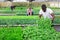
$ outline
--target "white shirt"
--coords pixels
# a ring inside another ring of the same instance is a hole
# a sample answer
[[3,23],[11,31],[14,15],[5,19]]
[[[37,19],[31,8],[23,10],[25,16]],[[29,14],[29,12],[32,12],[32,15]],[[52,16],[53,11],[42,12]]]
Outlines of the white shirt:
[[45,18],[52,18],[51,14],[54,12],[49,8],[48,9],[47,7],[46,12],[43,12],[42,8],[39,12],[40,16],[41,15]]

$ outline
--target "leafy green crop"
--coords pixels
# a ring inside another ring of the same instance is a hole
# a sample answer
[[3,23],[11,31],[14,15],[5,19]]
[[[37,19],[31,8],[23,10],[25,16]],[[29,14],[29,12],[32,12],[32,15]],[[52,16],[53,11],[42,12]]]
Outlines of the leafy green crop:
[[22,40],[22,37],[23,35],[22,32],[23,34],[22,29],[21,27],[11,27],[7,28],[3,27],[4,28],[0,28],[0,40]]
[[56,16],[54,20],[54,24],[60,24],[60,16]]
[[13,26],[14,25],[27,24],[37,24],[36,20],[39,18],[36,16],[32,17],[34,16],[0,16],[0,25],[9,25],[7,26],[12,25]]
[[[0,40],[60,40],[60,32],[56,32],[52,26],[51,28],[51,20],[49,19],[45,19],[41,18],[42,19],[38,19],[36,22],[38,23],[38,26],[29,26],[24,28],[18,27],[0,27]],[[15,18],[15,17],[14,16],[14,18]],[[27,18],[27,17],[26,16],[26,18]]]
[[[40,18],[37,16],[0,16],[0,25],[9,25],[7,26],[12,25],[13,26],[14,25],[27,24],[37,24],[37,20]],[[60,16],[56,16],[53,23],[55,24],[59,24],[60,22],[59,20],[60,20],[59,17],[60,19]]]
[[59,33],[54,30],[55,29],[51,27],[51,20],[49,19],[45,19],[41,18],[43,19],[38,20],[38,25],[40,26],[36,27],[26,27],[23,31],[23,39],[26,40],[59,40],[60,38],[59,34],[60,36],[60,33]]

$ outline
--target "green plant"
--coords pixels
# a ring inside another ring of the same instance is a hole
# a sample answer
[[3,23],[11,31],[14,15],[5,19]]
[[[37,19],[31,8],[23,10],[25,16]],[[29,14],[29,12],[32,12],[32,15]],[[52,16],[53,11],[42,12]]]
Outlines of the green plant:
[[[14,14],[19,15],[17,14],[22,15],[26,15],[27,13],[27,7],[16,7],[12,12],[11,9],[8,7],[4,8],[0,8],[0,13],[5,14],[3,13],[8,14]],[[34,7],[32,6],[34,14],[34,15],[38,15],[41,8],[40,6],[39,8],[40,5],[36,7]],[[52,8],[54,7],[50,8],[53,10],[55,15],[59,15],[60,13],[60,11],[56,11],[59,10],[60,10],[60,8]],[[36,4],[34,5],[36,6]]]
[[[21,27],[0,27],[0,40],[60,40],[60,32],[56,32],[52,26],[51,28],[51,20],[50,19],[46,19],[42,18],[40,19],[36,17],[35,18],[39,19],[35,21],[38,23],[38,26],[29,26],[22,29]],[[27,20],[28,18],[31,19],[31,17],[25,17]],[[25,19],[23,17],[20,18]],[[15,18],[17,17],[12,17]],[[4,16],[3,18],[5,18]],[[34,18],[33,16],[32,18]],[[9,18],[9,17],[8,16],[8,18]],[[11,19],[12,19],[12,18],[11,17]]]
[[0,29],[0,40],[22,40],[22,37],[23,35],[22,32],[23,34],[22,29],[21,27],[3,27],[1,28]]
[[0,16],[0,25],[9,25],[7,26],[12,25],[12,26],[15,25],[19,25],[24,24],[22,25],[27,24],[33,24],[31,25],[36,24],[37,24],[36,20],[38,20],[38,17],[36,16],[32,17],[34,16]]
[[37,27],[33,27],[29,26],[31,27],[26,27],[23,31],[23,39],[26,40],[57,40],[58,39],[59,40],[60,38],[57,38],[60,37],[59,34],[60,36],[60,33],[56,32],[51,26],[51,20],[49,19],[45,19],[41,18],[43,19],[39,19],[38,24],[40,25]]
[[[0,16],[0,25],[9,25],[7,26],[11,25],[14,26],[12,25],[16,25],[27,24],[33,24],[31,25],[36,24],[37,24],[37,20],[40,18],[37,16]],[[56,16],[54,20],[53,24],[59,24],[60,22],[60,21],[57,21],[60,20],[59,17],[60,19],[60,16]],[[43,24],[44,23],[40,23],[38,24]],[[44,21],[42,20],[42,22],[46,22]],[[42,25],[42,26],[43,26],[44,25]]]

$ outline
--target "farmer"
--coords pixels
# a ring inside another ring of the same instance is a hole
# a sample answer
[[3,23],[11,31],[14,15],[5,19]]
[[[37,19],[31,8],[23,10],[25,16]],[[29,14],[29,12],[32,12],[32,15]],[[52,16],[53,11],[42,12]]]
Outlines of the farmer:
[[54,17],[53,11],[49,8],[48,9],[44,3],[41,7],[42,8],[39,12],[39,15],[40,19],[43,15],[44,18],[48,18],[52,20],[53,23]]
[[14,10],[16,6],[13,5],[10,7],[12,11]]
[[33,11],[32,8],[28,8],[27,11],[27,17],[29,15],[33,15]]

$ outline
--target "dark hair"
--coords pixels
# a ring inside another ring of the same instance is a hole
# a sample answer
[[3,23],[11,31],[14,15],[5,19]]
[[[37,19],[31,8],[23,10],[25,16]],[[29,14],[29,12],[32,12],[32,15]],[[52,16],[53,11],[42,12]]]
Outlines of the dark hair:
[[46,13],[46,8],[47,8],[45,4],[44,3],[41,7],[44,13],[45,11]]

